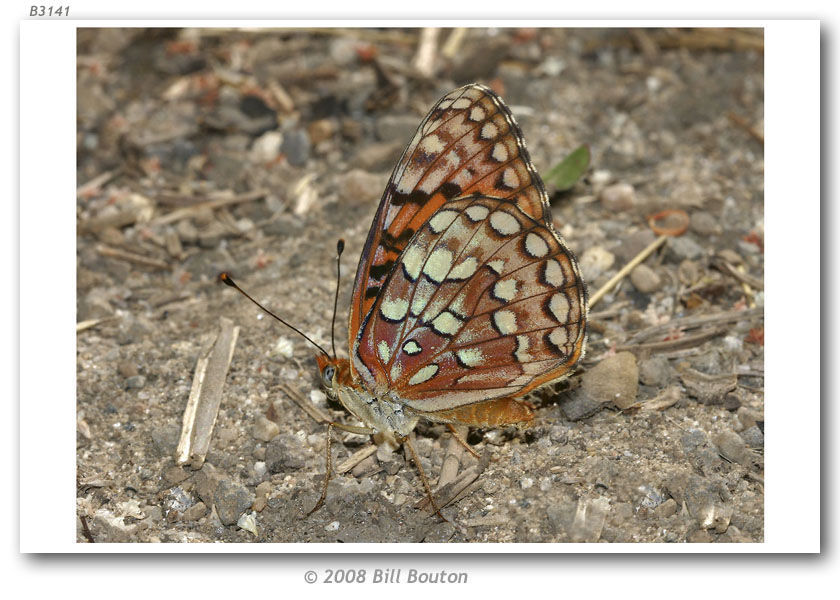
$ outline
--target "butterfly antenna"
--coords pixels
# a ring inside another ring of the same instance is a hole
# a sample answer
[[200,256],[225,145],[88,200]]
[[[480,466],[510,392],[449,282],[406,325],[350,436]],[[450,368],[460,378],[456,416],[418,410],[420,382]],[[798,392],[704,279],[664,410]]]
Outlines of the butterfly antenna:
[[227,285],[234,288],[265,312],[300,335],[321,351],[324,355],[329,356],[329,355],[322,347],[301,331],[278,316],[258,302],[236,284],[231,277],[229,273],[224,272],[219,275],[220,280]]
[[332,320],[331,334],[331,338],[333,357],[337,358],[335,346],[335,325],[336,319],[338,298],[340,285],[340,259],[345,247],[345,243],[343,239],[339,239],[337,243],[337,251],[336,264],[337,274],[334,304],[334,308]]

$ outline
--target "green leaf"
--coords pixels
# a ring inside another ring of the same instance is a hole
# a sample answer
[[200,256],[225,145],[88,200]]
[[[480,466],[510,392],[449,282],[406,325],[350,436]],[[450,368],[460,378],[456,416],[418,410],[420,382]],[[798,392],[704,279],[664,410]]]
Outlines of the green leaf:
[[588,145],[582,145],[573,151],[560,162],[550,169],[544,178],[545,183],[554,185],[558,191],[565,191],[571,189],[575,184],[584,175],[588,168],[590,163],[590,151]]

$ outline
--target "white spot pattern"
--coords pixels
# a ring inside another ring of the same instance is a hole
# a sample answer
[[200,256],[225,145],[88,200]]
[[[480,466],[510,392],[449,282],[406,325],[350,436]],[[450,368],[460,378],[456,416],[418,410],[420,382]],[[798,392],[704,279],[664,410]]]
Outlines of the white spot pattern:
[[499,235],[513,235],[519,232],[521,228],[519,222],[515,217],[508,213],[503,211],[494,211],[490,216],[490,225]]
[[408,302],[406,299],[398,298],[396,299],[387,299],[383,300],[380,309],[381,314],[389,321],[401,321],[406,315],[408,308]]
[[542,237],[535,233],[532,232],[527,234],[525,241],[525,249],[531,256],[540,258],[546,256],[549,251],[549,246]]
[[408,383],[411,385],[417,385],[425,382],[435,376],[439,369],[438,364],[432,364],[424,366],[420,369],[410,378]]
[[436,283],[440,283],[444,281],[452,266],[452,261],[453,257],[452,252],[445,248],[436,248],[430,255],[423,268],[423,273],[432,281]]
[[514,312],[509,310],[497,310],[492,316],[494,324],[501,334],[506,335],[513,333],[517,330],[516,316]]

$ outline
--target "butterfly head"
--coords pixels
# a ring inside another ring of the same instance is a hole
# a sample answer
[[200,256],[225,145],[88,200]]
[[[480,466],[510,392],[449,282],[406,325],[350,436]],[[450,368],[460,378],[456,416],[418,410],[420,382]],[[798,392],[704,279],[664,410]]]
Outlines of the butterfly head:
[[346,359],[333,358],[325,354],[319,354],[316,357],[322,384],[328,393],[334,394],[342,383],[346,386],[349,375],[349,361]]

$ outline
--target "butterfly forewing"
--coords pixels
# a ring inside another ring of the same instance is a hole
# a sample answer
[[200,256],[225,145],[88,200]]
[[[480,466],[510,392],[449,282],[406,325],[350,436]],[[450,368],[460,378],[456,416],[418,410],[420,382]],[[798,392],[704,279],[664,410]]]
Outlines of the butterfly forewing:
[[352,371],[372,396],[393,398],[419,413],[460,414],[469,405],[484,404],[482,422],[509,419],[517,412],[503,399],[518,398],[543,384],[564,376],[581,358],[585,344],[586,290],[575,260],[553,228],[544,187],[527,154],[522,135],[508,108],[495,94],[480,85],[470,85],[446,95],[427,115],[399,162],[386,189],[360,261],[350,321]]
[[356,275],[353,301],[350,316],[350,343],[352,347],[366,317],[370,312],[388,277],[411,238],[443,205],[457,198],[476,193],[496,198],[513,200],[521,212],[539,222],[546,221],[547,203],[543,186],[529,159],[521,133],[506,105],[491,90],[479,85],[469,85],[454,91],[441,99],[424,119],[395,169],[387,186],[367,239]]

